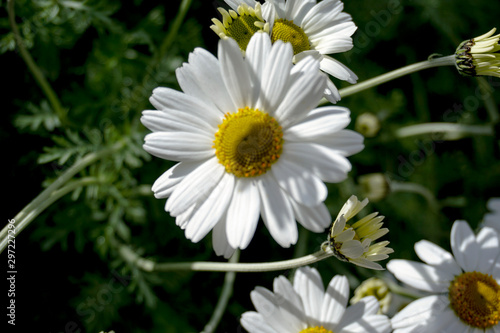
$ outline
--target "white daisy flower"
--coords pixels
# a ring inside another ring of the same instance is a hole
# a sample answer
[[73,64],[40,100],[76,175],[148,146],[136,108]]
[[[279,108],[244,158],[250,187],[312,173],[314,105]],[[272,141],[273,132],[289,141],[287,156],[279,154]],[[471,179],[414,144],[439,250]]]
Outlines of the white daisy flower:
[[346,223],[351,219],[363,208],[367,205],[369,199],[364,199],[361,203],[354,194],[343,206],[336,219],[332,224],[328,236],[328,240],[322,245],[323,247],[329,246],[337,258],[346,262],[350,262],[362,267],[378,270],[383,270],[382,266],[374,262],[387,259],[389,254],[394,251],[390,248],[386,247],[390,241],[384,241],[372,244],[371,243],[388,233],[388,228],[382,228],[384,216],[378,216],[377,212],[368,215],[355,223],[350,224]]
[[487,203],[487,207],[489,211],[488,213],[484,215],[483,222],[483,226],[487,226],[493,228],[499,232],[500,232],[500,198],[490,198]]
[[482,228],[476,237],[466,221],[456,221],[453,225],[451,232],[451,247],[453,254],[430,242],[423,240],[415,244],[415,251],[418,256],[426,264],[405,260],[391,260],[387,265],[388,270],[394,274],[399,280],[412,287],[431,293],[432,295],[415,300],[392,318],[392,323],[395,333],[420,332],[439,332],[448,333],[483,332],[496,333],[500,332],[500,265],[497,259],[500,253],[499,242],[496,232],[488,227]]
[[156,157],[180,162],[162,175],[152,187],[156,198],[167,198],[166,209],[192,242],[198,242],[212,230],[213,246],[218,255],[231,256],[236,248],[245,249],[253,237],[260,214],[272,237],[284,248],[296,243],[298,235],[296,220],[309,230],[322,233],[332,219],[323,202],[328,194],[324,182],[340,182],[346,178],[351,166],[346,157],[363,149],[362,136],[344,128],[350,123],[350,111],[345,108],[332,106],[314,109],[323,94],[326,78],[317,70],[318,62],[311,57],[292,65],[292,45],[281,42],[272,45],[268,34],[258,33],[249,41],[245,58],[234,40],[228,39],[219,41],[218,59],[205,50],[198,48],[189,56],[189,62],[175,72],[183,92],[167,88],[156,88],[150,100],[157,110],[145,110],[140,121],[154,133],[146,135],[144,149]]
[[[328,55],[349,51],[353,46],[352,36],[357,28],[349,14],[343,12],[343,3],[339,0],[324,0],[318,3],[314,0],[266,0],[261,10],[260,4],[253,0],[224,0],[232,9],[229,13],[223,9],[219,9],[223,17],[223,23],[216,19],[212,20],[214,24],[211,28],[222,38],[232,37],[236,39],[240,45],[245,45],[245,39],[259,29],[270,33],[272,42],[280,40],[291,43],[293,47],[295,62],[307,56],[312,56],[320,60],[320,69],[338,79],[352,83],[356,83],[358,78],[349,68]],[[340,94],[332,81],[328,79],[324,97],[334,104],[340,99]],[[252,15],[252,11],[257,14]]]
[[377,314],[379,307],[378,301],[372,296],[365,297],[355,304],[346,308],[349,296],[349,287],[347,277],[338,275],[333,277],[325,291],[320,275],[316,269],[308,267],[301,267],[295,273],[293,286],[285,276],[280,276],[274,279],[274,293],[263,287],[256,287],[250,294],[253,303],[257,311],[244,312],[241,318],[241,325],[250,333],[359,333],[383,333],[391,331],[390,320],[384,315]]

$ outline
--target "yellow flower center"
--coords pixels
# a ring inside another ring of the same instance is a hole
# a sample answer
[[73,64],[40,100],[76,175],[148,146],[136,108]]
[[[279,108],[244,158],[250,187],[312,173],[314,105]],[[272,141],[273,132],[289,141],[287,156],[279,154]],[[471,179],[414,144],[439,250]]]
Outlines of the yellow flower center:
[[488,328],[497,325],[500,319],[500,287],[494,279],[489,275],[478,272],[466,272],[456,277],[449,287],[449,297],[451,306],[459,318],[468,325],[479,328]]
[[300,333],[334,333],[331,331],[326,329],[322,326],[315,326],[317,327],[313,327],[307,328],[299,332]]
[[250,15],[245,14],[233,19],[226,29],[227,33],[225,34],[229,37],[233,38],[239,45],[240,49],[245,50],[253,34],[261,29],[254,24],[257,22],[261,22],[257,17]]
[[238,177],[252,177],[262,175],[270,169],[272,164],[278,160],[282,151],[283,143],[284,142],[282,129],[274,118],[267,114],[258,110],[247,107],[243,109],[239,109],[237,113],[227,113],[224,118],[223,122],[219,125],[219,130],[215,135],[214,146],[218,160],[225,168],[227,172],[232,173]]
[[307,50],[310,50],[310,45],[309,40],[303,29],[293,23],[294,22],[282,19],[277,19],[274,23],[272,30],[271,39],[272,43],[278,40],[291,43],[293,47],[294,55]]

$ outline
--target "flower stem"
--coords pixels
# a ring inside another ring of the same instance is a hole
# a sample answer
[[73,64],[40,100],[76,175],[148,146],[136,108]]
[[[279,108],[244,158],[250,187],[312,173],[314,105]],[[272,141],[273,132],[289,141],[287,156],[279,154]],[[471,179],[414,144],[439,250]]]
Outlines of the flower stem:
[[346,97],[367,89],[377,86],[381,84],[412,73],[425,69],[434,67],[455,65],[455,55],[450,55],[444,57],[434,58],[424,61],[409,65],[373,78],[356,84],[339,90],[341,97]]
[[7,8],[9,20],[9,23],[13,32],[15,41],[20,54],[36,81],[48,99],[54,111],[57,115],[61,123],[67,125],[69,122],[67,118],[66,110],[62,106],[56,94],[45,77],[43,73],[37,65],[27,50],[21,37],[20,32],[15,20],[14,0],[7,0]]
[[490,125],[471,125],[452,123],[425,123],[421,124],[406,126],[401,128],[396,131],[395,136],[399,138],[404,138],[413,136],[440,133],[439,140],[457,140],[467,136],[476,135],[485,135],[490,136],[494,135],[494,128]]
[[[221,294],[218,301],[211,318],[209,322],[205,326],[201,333],[213,333],[215,330],[223,315],[233,291],[234,281],[236,276],[236,272],[230,271],[225,274],[224,282]],[[239,259],[239,249],[233,255],[230,260],[231,263],[237,263]]]
[[[90,153],[79,160],[66,171],[26,206],[14,217],[16,229],[16,236],[37,216],[52,203],[68,192],[64,193],[64,189],[60,188],[71,179],[75,175],[89,165],[103,157],[111,154],[119,150],[124,146],[124,142],[119,142],[112,146],[97,152]],[[0,254],[5,248],[7,243],[8,225],[0,231]]]
[[230,272],[261,272],[282,270],[286,270],[312,264],[327,258],[333,256],[333,252],[328,248],[299,258],[274,262],[259,263],[203,262],[158,263],[156,263],[148,259],[142,258],[133,251],[127,245],[119,245],[118,250],[123,259],[131,264],[136,266],[145,271],[150,272],[187,271],[207,271]]

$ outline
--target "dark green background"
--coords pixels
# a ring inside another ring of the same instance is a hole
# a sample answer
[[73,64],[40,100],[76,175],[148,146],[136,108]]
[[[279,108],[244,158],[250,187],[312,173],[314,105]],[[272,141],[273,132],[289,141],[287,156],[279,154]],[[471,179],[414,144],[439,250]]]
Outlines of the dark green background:
[[[163,209],[164,201],[154,199],[148,188],[172,163],[149,157],[138,149],[147,130],[138,122],[142,110],[152,108],[147,99],[155,86],[177,87],[173,72],[195,47],[203,47],[216,54],[218,37],[208,28],[222,2],[194,0],[175,40],[163,55],[155,55],[178,9],[179,1],[87,1],[85,10],[76,11],[56,1],[16,1],[16,19],[31,54],[50,82],[65,107],[72,125],[50,128],[55,117],[25,64],[15,50],[7,18],[5,1],[1,1],[0,41],[3,102],[0,138],[4,152],[4,223],[14,216],[52,180],[81,156],[126,137],[131,141],[123,151],[85,170],[80,176],[100,176],[104,183],[64,197],[48,209],[16,238],[16,263],[18,272],[16,282],[17,328],[30,323],[38,332],[95,332],[112,329],[117,332],[200,332],[208,321],[218,298],[224,277],[223,273],[185,273],[145,274],[124,263],[110,244],[109,237],[115,237],[147,257],[159,261],[222,260],[214,255],[209,237],[193,245]],[[372,112],[382,120],[381,132],[374,138],[365,139],[366,149],[350,158],[354,168],[346,182],[329,185],[328,207],[334,217],[350,194],[363,195],[357,181],[362,174],[381,172],[393,180],[420,184],[428,189],[442,206],[434,212],[422,196],[412,193],[389,193],[385,199],[370,204],[363,212],[380,211],[390,232],[386,237],[396,251],[390,258],[415,258],[412,245],[424,237],[449,249],[449,232],[454,219],[465,219],[476,228],[486,210],[486,200],[498,194],[500,182],[499,144],[497,138],[484,136],[469,137],[456,141],[437,142],[426,136],[398,140],[393,133],[403,126],[427,122],[449,122],[483,124],[490,122],[483,100],[476,98],[477,80],[459,76],[452,66],[423,71],[343,99],[339,104],[351,108],[353,122],[360,113]],[[363,80],[417,61],[425,60],[431,54],[452,54],[460,41],[483,34],[498,24],[499,2],[482,0],[466,1],[421,0],[417,1],[351,1],[345,1],[345,8],[358,27],[353,51],[334,56],[347,65]],[[261,223],[251,244],[241,255],[241,262],[282,260],[317,250],[326,236],[301,231],[299,246],[283,250],[272,239]],[[217,332],[244,332],[239,323],[240,314],[253,308],[248,294],[257,284],[272,289],[272,278],[290,271],[257,274],[237,274],[233,295]],[[327,283],[334,274],[348,274],[352,288],[374,273],[331,259],[315,265]],[[498,105],[500,79],[491,79],[493,105]],[[5,251],[1,257],[5,268],[7,260]],[[464,112],[451,112],[462,105]],[[336,81],[341,88],[349,84]],[[40,157],[49,162],[40,164]]]

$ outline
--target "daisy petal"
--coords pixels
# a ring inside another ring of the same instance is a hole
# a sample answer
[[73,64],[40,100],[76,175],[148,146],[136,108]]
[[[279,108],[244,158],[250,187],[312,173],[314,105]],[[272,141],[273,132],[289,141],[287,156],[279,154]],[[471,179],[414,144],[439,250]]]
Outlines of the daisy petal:
[[356,322],[358,320],[362,319],[363,316],[367,316],[375,314],[381,308],[377,300],[374,296],[368,296],[363,298],[353,305],[349,306],[346,310],[341,320],[337,326],[336,325],[336,330],[340,332],[342,331],[342,328]]
[[303,121],[289,128],[284,134],[284,139],[287,140],[299,141],[304,140],[311,140],[324,135],[328,135],[333,132],[337,132],[345,128],[350,122],[350,113],[349,109],[342,107],[331,106],[327,107],[322,107],[311,111]]
[[335,327],[340,321],[345,311],[348,299],[349,293],[349,287],[347,278],[344,276],[337,275],[333,277],[328,286],[323,300],[321,312],[321,322],[326,324],[330,327]]
[[479,246],[477,243],[473,232],[469,225],[464,221],[455,221],[452,227],[450,239],[451,239],[451,248],[456,261],[464,271],[474,271],[478,262],[479,250]]
[[447,271],[455,275],[459,275],[463,272],[456,262],[451,254],[443,249],[437,245],[426,240],[422,240],[415,244],[415,251],[419,258],[426,263],[432,266],[438,267]]
[[255,82],[261,82],[264,71],[265,66],[269,57],[269,53],[271,52],[271,40],[263,33],[256,33],[254,37],[250,41],[247,47],[245,55],[253,77]]
[[477,271],[485,272],[489,272],[493,264],[497,259],[500,254],[499,237],[497,233],[493,228],[487,227],[482,227],[477,236],[477,242],[480,247],[480,259],[476,268]]
[[171,214],[172,216],[176,216],[184,211],[192,205],[206,199],[210,194],[213,189],[219,182],[226,170],[220,165],[215,157],[200,165],[200,166],[182,180],[176,187],[172,194],[167,201],[167,209]]
[[288,247],[291,245],[296,243],[298,236],[297,226],[294,220],[293,211],[290,202],[277,182],[271,175],[264,174],[258,183],[258,185],[261,201],[261,214],[265,224],[275,241],[283,247]]
[[391,321],[393,329],[405,328],[406,327],[413,326],[424,323],[435,315],[435,316],[439,317],[441,312],[443,312],[447,305],[440,296],[433,295],[418,299],[412,302],[405,307],[392,318]]
[[227,214],[227,224],[226,228],[227,236],[230,246],[236,248],[244,249],[247,247],[254,235],[256,227],[258,223],[260,210],[260,201],[258,189],[255,182],[245,179],[238,179],[235,187],[233,197],[229,206]]
[[296,219],[302,226],[311,231],[316,232],[323,232],[326,228],[330,226],[331,222],[331,216],[325,204],[323,202],[317,206],[310,207],[302,205],[291,198],[290,202],[291,202]]
[[181,182],[184,177],[185,177],[197,168],[202,163],[196,162],[191,163],[185,162],[180,162],[174,166],[169,169],[158,178],[153,184],[152,189],[156,198],[167,198],[171,193],[177,184]]
[[226,216],[224,215],[218,223],[214,227],[212,233],[212,240],[213,246],[215,253],[219,256],[223,256],[227,259],[231,257],[236,249],[230,246],[226,234]]
[[326,185],[317,177],[312,173],[301,166],[289,161],[291,160],[287,158],[286,149],[279,160],[273,166],[271,170],[275,178],[281,187],[289,193],[294,200],[303,205],[308,206],[317,206],[326,199],[327,193]]
[[271,326],[267,325],[265,318],[261,314],[253,311],[249,311],[242,314],[240,321],[243,327],[250,333],[281,333],[278,331],[274,330]]
[[155,132],[146,135],[143,147],[149,154],[165,159],[175,161],[198,161],[207,159],[214,156],[214,151],[212,148],[213,143],[211,141],[206,135],[198,133],[161,132]]
[[387,269],[401,281],[415,288],[426,291],[433,292],[445,292],[448,290],[450,283],[454,278],[454,274],[436,267],[430,266],[420,263],[407,260],[403,260],[393,259],[387,265]]
[[207,235],[210,230],[214,227],[226,211],[232,196],[234,186],[235,178],[232,174],[224,174],[221,179],[211,192],[208,197],[193,214],[185,230],[186,238],[190,239],[194,243],[198,242]]
[[299,332],[307,327],[305,323],[306,319],[304,312],[304,310],[300,296],[295,292],[292,285],[288,279],[287,279],[282,275],[274,279],[273,289],[276,296],[279,301],[279,306],[284,318],[287,318],[291,327],[293,327],[293,331]]
[[324,56],[320,63],[320,69],[333,76],[337,78],[348,82],[353,84],[356,83],[358,78],[356,74],[347,67],[335,59],[328,56]]
[[256,309],[262,316],[269,325],[271,327],[279,332],[285,332],[293,330],[288,319],[284,317],[279,308],[279,305],[274,294],[268,290],[264,288],[260,287],[256,287],[250,294],[251,299]]
[[221,65],[221,70],[227,91],[229,94],[234,105],[233,110],[246,107],[246,106],[253,107],[256,96],[252,96],[254,95],[249,73],[245,62],[238,45],[235,40],[228,38],[229,39],[224,39],[219,42],[218,55]]
[[305,314],[309,321],[319,322],[320,320],[321,306],[324,295],[324,286],[321,277],[316,269],[306,266],[298,269],[297,270],[294,277],[294,289],[300,296],[302,300],[305,312]]

